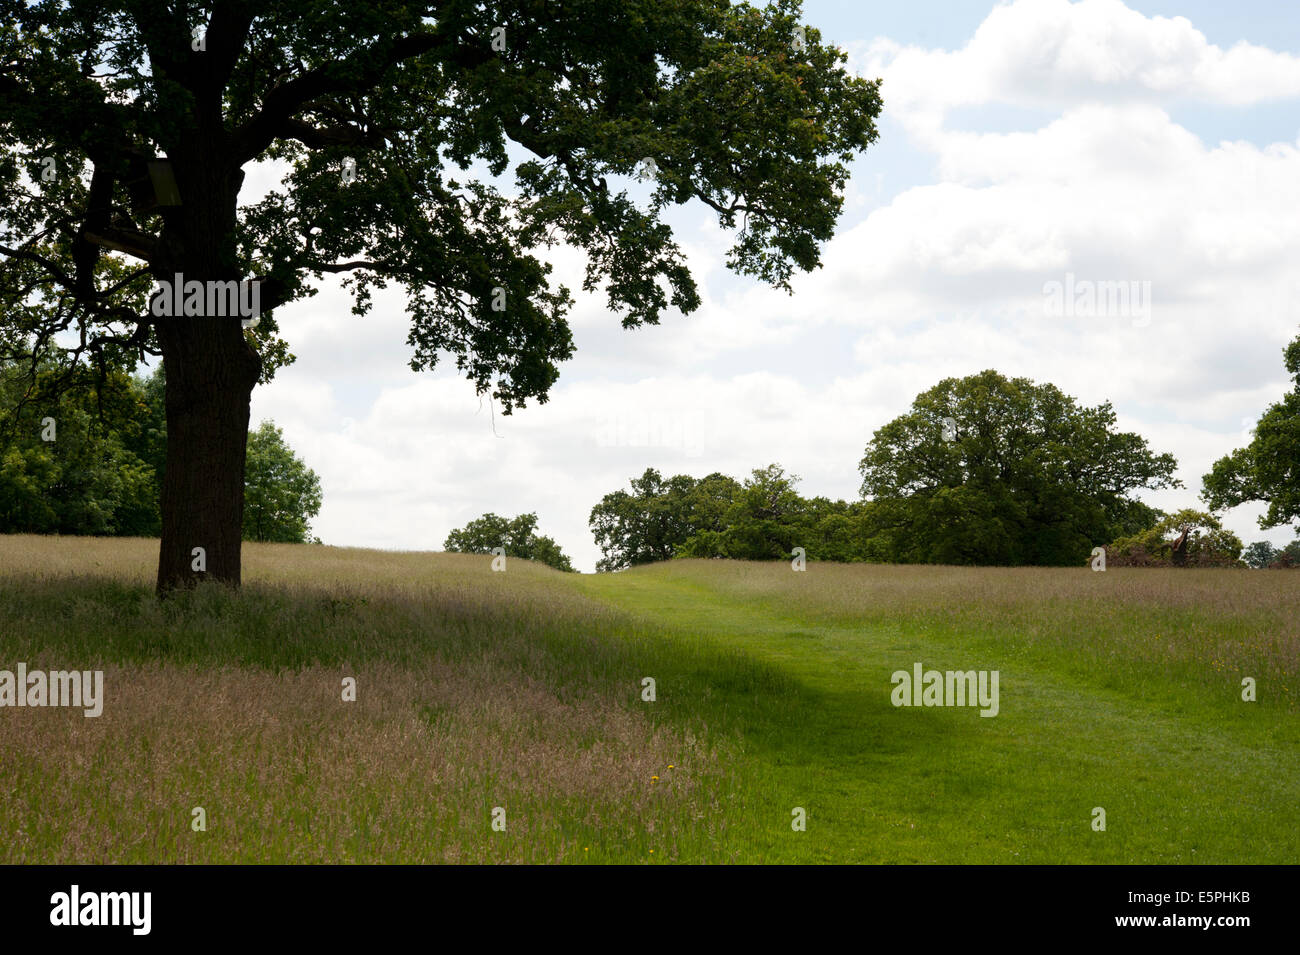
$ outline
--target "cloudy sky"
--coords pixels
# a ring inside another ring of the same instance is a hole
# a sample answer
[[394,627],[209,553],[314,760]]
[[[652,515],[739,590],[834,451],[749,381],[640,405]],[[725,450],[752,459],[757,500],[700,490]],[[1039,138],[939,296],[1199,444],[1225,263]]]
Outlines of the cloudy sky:
[[[298,361],[253,395],[253,421],[272,418],[322,480],[325,503],[314,528],[327,544],[409,550],[439,550],[449,530],[485,513],[538,512],[541,527],[587,572],[599,556],[586,521],[594,503],[652,465],[666,474],[721,471],[739,477],[774,461],[801,476],[803,493],[856,499],[859,461],[874,430],[907,409],[915,396],[941,379],[988,369],[1054,383],[1087,405],[1112,401],[1122,426],[1177,457],[1186,489],[1145,496],[1159,507],[1196,506],[1201,477],[1215,459],[1243,443],[1256,417],[1289,386],[1280,355],[1300,321],[1300,20],[1288,4],[1256,0],[937,2],[886,4],[807,0],[803,19],[849,53],[853,71],[884,81],[879,143],[856,160],[839,232],[824,250],[824,268],[796,279],[792,296],[731,275],[723,264],[729,241],[704,206],[686,206],[671,218],[704,296],[698,312],[626,332],[597,295],[581,296],[570,318],[578,350],[546,402],[503,417],[451,368],[412,373],[402,296],[381,296],[369,317],[352,316],[349,296],[334,284],[277,316]],[[1134,294],[1126,308],[1061,307],[1051,283],[1123,282]],[[1258,530],[1258,505],[1229,511],[1226,524],[1246,540],[1290,541],[1290,529]],[[576,252],[555,251],[556,280],[578,290],[583,260]],[[246,200],[274,182],[274,169],[250,175]]]

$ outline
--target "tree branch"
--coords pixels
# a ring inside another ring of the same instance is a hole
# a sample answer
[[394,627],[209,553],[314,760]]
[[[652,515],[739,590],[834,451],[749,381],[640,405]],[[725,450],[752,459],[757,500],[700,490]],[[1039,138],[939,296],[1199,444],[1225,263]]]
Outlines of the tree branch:
[[[264,98],[261,109],[232,134],[235,158],[241,165],[256,158],[278,138],[295,138],[289,121],[311,101],[331,93],[370,89],[375,86],[389,69],[404,61],[421,55],[451,41],[435,28],[431,33],[406,35],[390,42],[376,43],[343,60],[316,67],[274,89]],[[466,68],[490,61],[492,53],[464,46],[454,52],[448,59]]]
[[317,128],[302,120],[291,118],[285,121],[282,127],[285,138],[295,139],[310,148],[319,148],[337,145],[349,145],[368,141],[369,137],[358,127],[348,124],[341,124],[326,128]]

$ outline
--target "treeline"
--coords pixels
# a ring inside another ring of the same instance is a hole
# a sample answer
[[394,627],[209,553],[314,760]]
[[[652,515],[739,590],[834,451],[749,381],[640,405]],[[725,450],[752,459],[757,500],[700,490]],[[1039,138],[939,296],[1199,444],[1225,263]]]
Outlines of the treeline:
[[[909,562],[893,546],[898,539],[885,522],[897,511],[874,502],[801,497],[796,490],[798,479],[776,464],[755,471],[742,483],[718,472],[699,479],[679,474],[665,480],[654,468],[630,482],[632,490],[608,493],[591,512],[590,525],[604,556],[596,569],[606,572],[674,558],[711,557],[750,560],[790,559],[796,548],[803,548],[807,559],[843,562]],[[1211,514],[1191,509],[1167,515],[1152,510],[1153,526],[1104,545],[1110,566],[1285,567],[1300,564],[1300,540],[1280,552],[1263,542],[1243,551],[1242,543]],[[943,547],[949,554],[978,553],[978,543],[955,538]],[[976,564],[979,559],[955,559],[918,562]],[[1092,554],[1081,547],[1069,564],[1077,564]],[[951,531],[960,536],[960,524]]]
[[[1154,452],[1139,434],[1119,431],[1111,404],[1085,407],[1053,386],[987,371],[961,379],[948,378],[916,397],[909,411],[875,431],[859,463],[860,501],[801,496],[798,477],[777,463],[753,470],[743,481],[722,473],[665,476],[652,467],[630,481],[630,489],[609,492],[590,510],[589,525],[602,554],[596,569],[607,572],[675,558],[790,559],[798,547],[809,560],[1020,566],[1076,566],[1096,559],[1100,547],[1112,566],[1235,567],[1288,567],[1300,564],[1300,539],[1279,552],[1263,541],[1247,547],[1210,511],[1187,509],[1167,514],[1136,499],[1136,492],[1180,487],[1172,454]],[[1300,518],[1300,498],[1289,475],[1300,472],[1300,401],[1293,392],[1262,417],[1252,445],[1218,461],[1204,481],[1202,497],[1216,508],[1258,499],[1270,502],[1265,528]],[[552,540],[535,536],[536,515],[529,514],[524,528],[490,514],[448,538],[447,548],[487,553],[494,546],[569,570],[569,562]],[[1287,361],[1300,391],[1300,343],[1287,350]]]
[[[0,365],[0,533],[158,537],[161,531],[160,498],[166,458],[165,380],[160,366],[151,376],[132,376],[120,370],[40,365],[35,371],[21,364]],[[265,421],[248,435],[243,538],[258,541],[304,542],[311,540],[310,520],[320,513],[321,481],[292,451],[273,422]]]
[[[754,470],[743,481],[722,473],[664,476],[653,467],[603,498],[590,511],[589,525],[602,554],[597,570],[610,571],[678,557],[787,560],[800,547],[809,560],[986,565],[1079,565],[1103,550],[1112,566],[1300,567],[1300,538],[1280,551],[1263,541],[1244,547],[1213,512],[1253,499],[1269,504],[1262,528],[1300,519],[1300,338],[1286,350],[1286,363],[1297,387],[1262,416],[1250,445],[1220,459],[1203,481],[1202,498],[1212,509],[1164,513],[1137,500],[1137,491],[1179,487],[1173,455],[1153,452],[1140,435],[1119,431],[1110,403],[1086,408],[1054,386],[986,371],[962,379],[948,378],[916,397],[909,411],[875,431],[859,463],[860,501],[801,496],[798,477],[776,463]],[[157,536],[166,443],[162,369],[147,378],[45,367],[36,373],[0,366],[0,398],[6,415],[0,437],[0,532]],[[247,540],[305,541],[321,504],[319,479],[290,451],[274,423],[266,422],[249,436],[244,533]],[[507,518],[490,513],[447,536],[446,550],[476,553],[503,552],[571,572],[571,562],[554,540],[538,533],[536,513]]]
[[1162,515],[1133,497],[1134,491],[1176,486],[1173,455],[1153,453],[1138,434],[1117,432],[1112,406],[1084,407],[1052,385],[1007,378],[992,370],[962,379],[946,379],[916,398],[910,411],[876,430],[859,464],[861,500],[851,502],[799,495],[798,478],[776,463],[756,470],[743,482],[722,474],[664,477],[652,468],[631,482],[631,490],[608,493],[590,513],[589,524],[603,555],[598,569],[614,570],[673,557],[723,557],[754,560],[788,558],[797,546],[812,560],[963,564],[1062,565],[1081,563],[1094,547],[1152,526]]
[[720,557],[748,560],[788,559],[795,547],[803,547],[810,558],[843,562],[886,559],[868,532],[868,506],[860,502],[801,497],[796,488],[800,479],[776,464],[755,470],[744,482],[716,472],[699,479],[680,474],[666,479],[652,467],[631,482],[631,492],[619,490],[604,496],[591,512],[589,524],[603,555],[596,568],[602,572],[679,557]]
[[[1153,452],[1139,434],[1118,431],[1110,403],[1085,408],[1052,385],[1007,378],[991,370],[961,379],[947,379],[916,397],[910,411],[876,430],[859,464],[861,500],[851,502],[799,495],[798,478],[773,463],[740,482],[725,474],[664,476],[652,468],[630,482],[630,490],[611,491],[592,509],[588,523],[603,555],[597,569],[608,571],[679,557],[723,557],[752,560],[789,559],[797,547],[813,560],[982,565],[1076,565],[1091,560],[1101,547],[1112,566],[1287,568],[1300,565],[1300,538],[1280,551],[1263,541],[1246,548],[1213,512],[1189,509],[1166,514],[1137,500],[1136,491],[1179,487],[1173,455]],[[1298,387],[1263,415],[1251,445],[1218,461],[1203,481],[1202,498],[1217,509],[1259,499],[1270,503],[1262,528],[1300,519],[1300,495],[1293,477],[1300,469],[1300,339],[1286,350],[1286,361]]]

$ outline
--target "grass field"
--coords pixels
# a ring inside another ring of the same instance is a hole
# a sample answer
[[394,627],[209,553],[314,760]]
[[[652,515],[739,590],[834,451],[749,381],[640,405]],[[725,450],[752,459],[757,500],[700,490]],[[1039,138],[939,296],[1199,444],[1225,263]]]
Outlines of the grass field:
[[[151,595],[157,541],[0,536],[0,669],[103,669],[104,715],[87,719],[79,709],[0,708],[0,862],[692,862],[1293,863],[1300,859],[1300,575],[1287,572],[956,568],[810,564],[679,561],[611,575],[568,575],[516,560],[495,574],[487,557],[245,544],[243,591],[208,586],[159,604]],[[998,670],[999,713],[986,719],[973,707],[894,707],[890,674],[919,662],[936,670]],[[1241,700],[1245,676],[1257,680],[1257,702]],[[343,678],[356,678],[356,702],[342,701]],[[655,679],[656,701],[642,701],[642,678]],[[1106,831],[1093,831],[1093,807],[1106,810]],[[806,811],[806,832],[791,829],[794,808]],[[207,831],[192,829],[194,807],[204,807]],[[504,808],[505,831],[492,829],[493,808]]]

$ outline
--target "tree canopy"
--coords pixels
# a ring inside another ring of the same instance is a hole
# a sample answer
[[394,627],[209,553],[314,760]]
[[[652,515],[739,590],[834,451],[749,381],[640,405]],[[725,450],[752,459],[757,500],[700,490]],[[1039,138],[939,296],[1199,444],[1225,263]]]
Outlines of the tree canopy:
[[453,530],[445,540],[445,551],[476,554],[490,554],[496,548],[502,548],[507,556],[540,562],[560,571],[574,572],[570,560],[553,539],[536,533],[538,519],[535,513],[526,513],[510,520],[490,512],[475,520],[471,521],[463,528]]
[[1268,541],[1257,541],[1247,546],[1242,553],[1242,560],[1253,569],[1262,569],[1266,568],[1275,561],[1278,555],[1277,549]]
[[887,559],[876,542],[867,537],[866,504],[817,497],[805,500],[796,490],[800,479],[776,463],[755,470],[742,482],[716,472],[700,479],[681,474],[665,479],[653,467],[631,481],[631,493],[620,490],[606,494],[592,510],[589,523],[603,555],[596,568],[604,572],[679,557],[716,557],[745,560],[790,559],[794,548],[802,548],[808,560],[858,561]]
[[140,387],[119,371],[102,378],[83,368],[76,368],[61,382],[61,371],[48,362],[40,364],[32,382],[27,369],[0,362],[0,528],[0,532],[141,536],[157,534],[157,487],[150,455],[150,411]]
[[248,442],[244,520],[244,539],[254,541],[305,543],[311,541],[310,520],[318,514],[322,503],[321,483],[318,477],[286,444],[281,430],[270,421],[263,421],[258,429],[250,433]]
[[1152,453],[1141,436],[1115,430],[1115,414],[1109,403],[1085,408],[1054,386],[986,371],[962,379],[948,378],[916,397],[910,411],[876,430],[860,464],[861,494],[872,502],[870,521],[890,560],[921,563],[1071,565],[1083,560],[1093,547],[1152,525],[1158,512],[1130,496],[1137,490],[1178,486],[1173,455]]
[[678,475],[665,479],[655,468],[648,468],[641,476],[630,481],[631,492],[619,490],[606,494],[590,513],[589,525],[603,556],[596,566],[599,571],[612,571],[673,558],[685,542],[700,532],[721,532],[725,527],[724,516],[740,486],[735,480],[717,472],[698,480],[688,475]]
[[1202,483],[1202,499],[1212,508],[1218,510],[1257,500],[1267,502],[1267,510],[1259,519],[1260,528],[1270,528],[1300,520],[1300,337],[1284,350],[1284,363],[1296,386],[1267,409],[1257,422],[1251,443],[1216,461]]
[[732,495],[731,502],[722,516],[720,529],[700,528],[684,543],[677,555],[685,557],[729,557],[741,559],[773,559],[787,557],[798,544],[797,518],[802,517],[805,503],[797,492],[798,476],[788,475],[780,465],[775,464],[756,470]]
[[[160,529],[159,499],[167,445],[164,399],[165,379],[160,366],[148,378],[113,370],[103,377],[84,367],[73,366],[69,381],[56,380],[64,372],[49,362],[40,366],[33,385],[28,368],[10,364],[0,365],[0,532],[156,537]],[[284,442],[281,431],[269,420],[249,436],[243,535],[246,540],[294,542],[309,540],[309,520],[320,511],[321,493],[319,480]]]

